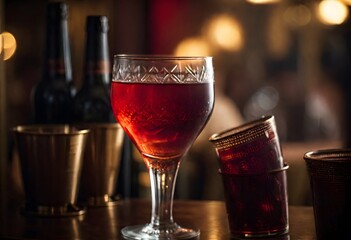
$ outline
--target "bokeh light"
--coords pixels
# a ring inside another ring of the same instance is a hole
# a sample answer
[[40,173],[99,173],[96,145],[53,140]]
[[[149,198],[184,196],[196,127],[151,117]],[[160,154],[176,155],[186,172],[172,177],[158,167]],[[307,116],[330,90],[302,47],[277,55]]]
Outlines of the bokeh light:
[[1,33],[0,36],[0,55],[3,49],[3,38]]
[[207,41],[201,37],[191,37],[185,39],[178,44],[175,50],[175,55],[180,56],[205,56],[214,54],[210,51],[210,47]]
[[351,5],[351,0],[343,0],[344,3],[348,5]]
[[268,4],[280,2],[280,0],[247,0],[247,2],[255,4]]
[[240,24],[232,15],[226,14],[220,14],[211,18],[204,27],[204,34],[211,44],[212,45],[222,50],[231,51],[237,51],[242,49],[243,45],[243,33],[242,28]]
[[317,15],[321,22],[327,25],[338,25],[343,23],[348,18],[349,12],[348,8],[343,2],[336,0],[322,0],[318,5],[317,11]]
[[284,12],[284,18],[285,20],[290,26],[295,27],[300,27],[305,26],[309,23],[310,23],[312,18],[312,14],[310,10],[306,5],[302,4],[298,4],[298,5],[289,6]]
[[11,58],[13,55],[15,51],[17,46],[15,37],[10,33],[8,32],[4,32],[1,34],[2,40],[3,60],[7,60]]

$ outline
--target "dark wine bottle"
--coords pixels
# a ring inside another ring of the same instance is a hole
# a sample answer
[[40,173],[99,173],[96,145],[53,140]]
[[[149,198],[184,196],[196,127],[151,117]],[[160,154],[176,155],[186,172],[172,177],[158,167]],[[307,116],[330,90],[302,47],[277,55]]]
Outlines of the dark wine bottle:
[[[112,111],[110,99],[111,69],[109,54],[108,37],[108,18],[105,16],[87,16],[86,23],[86,34],[85,57],[83,73],[84,76],[82,86],[74,98],[72,116],[72,120],[74,124],[95,123],[112,123],[116,122],[115,118]],[[131,164],[134,162],[131,154],[132,150],[132,144],[129,138],[125,135],[117,183],[117,187],[116,191],[119,196],[123,197],[130,197],[132,186],[131,182],[132,174]]]
[[43,67],[43,74],[41,79],[35,86],[33,90],[34,122],[38,124],[65,124],[70,123],[71,112],[71,108],[73,101],[73,96],[75,93],[75,88],[72,79],[72,71],[68,30],[68,9],[66,3],[62,2],[50,2],[47,7],[47,11],[45,61]]
[[88,16],[86,22],[86,42],[85,51],[84,76],[82,87],[78,92],[74,99],[72,115],[73,121],[75,123],[105,123],[116,122],[112,112],[110,100],[110,83],[111,79],[110,63],[108,41],[108,18],[105,16]]

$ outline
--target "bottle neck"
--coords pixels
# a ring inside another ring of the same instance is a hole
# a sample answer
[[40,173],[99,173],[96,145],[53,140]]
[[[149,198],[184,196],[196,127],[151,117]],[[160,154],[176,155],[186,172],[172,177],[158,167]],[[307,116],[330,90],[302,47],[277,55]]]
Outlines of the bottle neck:
[[46,79],[62,79],[69,82],[72,81],[72,71],[70,51],[69,41],[68,34],[68,26],[67,19],[48,19],[47,28],[46,51],[46,60],[44,74]]
[[110,61],[109,57],[107,33],[106,32],[96,31],[87,31],[86,49],[85,52],[85,57],[84,72],[85,76],[83,84],[96,85],[110,85]]

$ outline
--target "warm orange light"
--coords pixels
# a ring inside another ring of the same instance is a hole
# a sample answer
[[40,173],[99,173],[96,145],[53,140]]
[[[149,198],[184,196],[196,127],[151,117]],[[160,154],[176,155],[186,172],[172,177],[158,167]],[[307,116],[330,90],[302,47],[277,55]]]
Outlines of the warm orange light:
[[190,37],[192,38],[187,38],[180,42],[177,46],[175,50],[175,55],[180,56],[203,56],[212,55],[210,48],[207,42],[203,38],[199,37]]
[[317,14],[321,22],[328,25],[338,25],[344,23],[347,18],[349,14],[349,12],[348,8],[343,2],[336,0],[322,0],[318,5]]
[[208,21],[204,28],[204,33],[206,37],[212,45],[220,49],[228,51],[237,51],[243,48],[243,33],[242,28],[240,24],[232,15],[226,14],[221,14],[213,17]]
[[2,46],[3,52],[3,59],[6,60],[7,60],[12,57],[15,51],[17,46],[16,41],[16,40],[12,34],[8,32],[4,32],[0,35],[2,36],[3,48]]
[[351,5],[351,0],[343,0],[344,3],[348,5]]
[[1,54],[3,47],[3,38],[1,33],[0,35],[0,54]]
[[255,4],[268,4],[280,2],[280,0],[247,0],[247,2]]

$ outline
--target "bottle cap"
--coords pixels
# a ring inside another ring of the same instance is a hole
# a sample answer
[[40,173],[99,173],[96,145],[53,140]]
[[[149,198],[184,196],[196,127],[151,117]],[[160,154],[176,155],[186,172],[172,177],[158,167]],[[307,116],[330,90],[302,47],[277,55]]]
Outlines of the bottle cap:
[[57,20],[67,19],[68,17],[68,8],[66,3],[64,2],[51,2],[48,4],[47,11],[47,17],[50,19],[59,19]]
[[86,27],[86,31],[92,31],[107,32],[109,28],[108,23],[108,18],[105,16],[101,16],[98,15],[94,16],[88,16],[87,18]]

